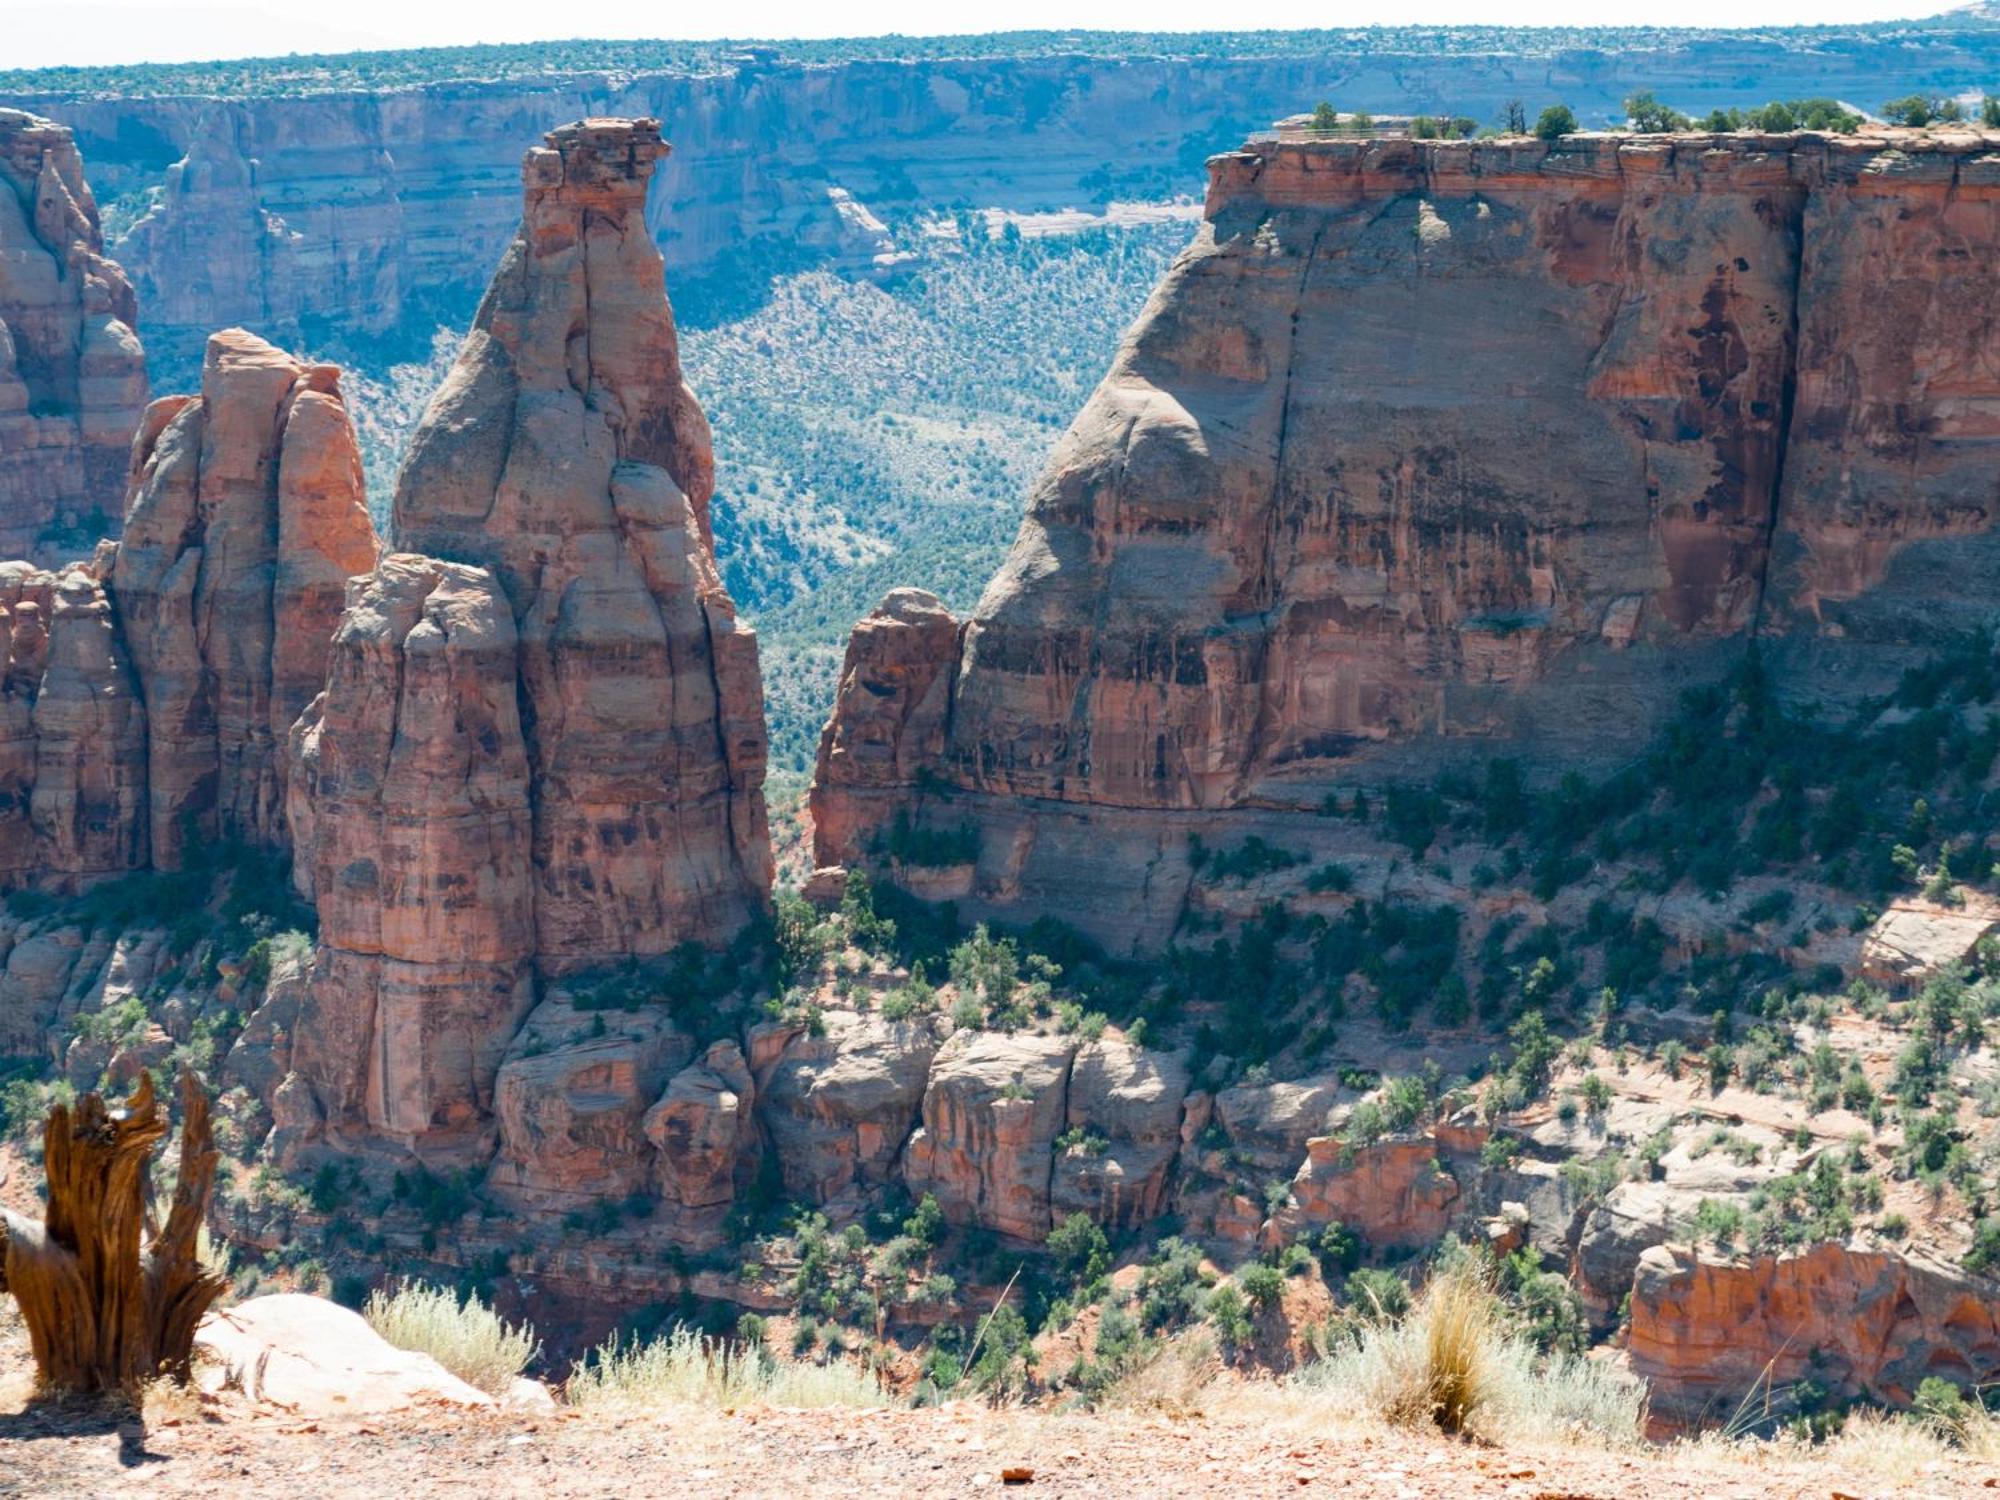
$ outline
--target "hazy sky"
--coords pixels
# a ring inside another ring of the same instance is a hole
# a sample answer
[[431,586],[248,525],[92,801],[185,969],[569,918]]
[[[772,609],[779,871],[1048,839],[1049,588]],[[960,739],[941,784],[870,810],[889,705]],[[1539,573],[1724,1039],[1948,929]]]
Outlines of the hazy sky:
[[1948,7],[1944,0],[1692,0],[1621,10],[1593,0],[1431,0],[1409,7],[1339,0],[1266,0],[1252,11],[1204,0],[1004,0],[980,6],[943,7],[934,0],[850,0],[841,4],[764,0],[700,6],[594,0],[583,6],[555,0],[176,0],[0,0],[0,67],[179,61],[303,52],[541,40],[557,37],[786,37],[1067,28],[1193,30],[1239,25],[1271,28],[1431,22],[1729,25],[1857,21],[1933,14]]

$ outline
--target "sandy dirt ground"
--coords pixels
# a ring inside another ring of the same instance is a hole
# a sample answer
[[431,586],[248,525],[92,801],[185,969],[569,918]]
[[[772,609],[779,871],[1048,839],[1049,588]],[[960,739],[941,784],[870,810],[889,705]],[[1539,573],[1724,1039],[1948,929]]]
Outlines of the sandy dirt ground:
[[235,1400],[177,1395],[151,1402],[144,1422],[109,1406],[27,1404],[17,1379],[0,1400],[0,1496],[398,1497],[767,1496],[1073,1496],[1318,1495],[1535,1500],[1726,1497],[1730,1500],[1820,1500],[1883,1495],[1992,1496],[2000,1478],[1964,1461],[1935,1462],[1893,1477],[1769,1448],[1754,1457],[1692,1448],[1617,1453],[1489,1447],[1406,1433],[1312,1435],[1294,1421],[1133,1413],[1067,1415],[958,1406],[935,1410],[473,1414],[442,1410],[312,1421]]

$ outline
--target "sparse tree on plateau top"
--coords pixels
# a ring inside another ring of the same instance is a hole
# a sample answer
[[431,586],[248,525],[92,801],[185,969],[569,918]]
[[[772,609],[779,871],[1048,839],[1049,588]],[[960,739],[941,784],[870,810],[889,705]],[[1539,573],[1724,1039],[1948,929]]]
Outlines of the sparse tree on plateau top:
[[1311,128],[1316,131],[1333,131],[1339,128],[1339,113],[1330,102],[1322,101],[1314,109],[1311,119]]
[[1636,94],[1626,99],[1624,105],[1630,126],[1635,132],[1643,134],[1670,133],[1689,129],[1691,123],[1687,116],[1657,101],[1651,91]]
[[1524,103],[1518,99],[1508,100],[1505,106],[1506,124],[1505,133],[1511,135],[1522,135],[1527,133],[1527,121]]
[[1540,138],[1551,141],[1575,132],[1580,128],[1573,112],[1566,104],[1557,104],[1544,108],[1537,120],[1534,132]]
[[1933,101],[1921,94],[1913,94],[1886,102],[1882,108],[1883,117],[1891,122],[1920,128],[1930,123],[1934,115]]
[[1799,129],[1796,112],[1784,101],[1772,101],[1759,109],[1751,111],[1747,122],[1755,129],[1772,133],[1787,133]]

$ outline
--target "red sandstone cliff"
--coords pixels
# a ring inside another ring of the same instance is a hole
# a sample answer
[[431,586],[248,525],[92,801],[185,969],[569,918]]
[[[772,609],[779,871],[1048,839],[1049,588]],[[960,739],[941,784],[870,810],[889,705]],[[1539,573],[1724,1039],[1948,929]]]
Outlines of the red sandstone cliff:
[[644,224],[647,183],[667,148],[654,121],[590,120],[556,130],[523,162],[524,214],[456,366],[426,412],[398,481],[391,557],[351,586],[326,691],[298,723],[290,810],[300,881],[320,905],[323,927],[293,1059],[330,1127],[432,1151],[487,1152],[499,1130],[503,1185],[521,1192],[577,1191],[615,1114],[637,1188],[646,1174],[640,1120],[690,1046],[656,1028],[637,1048],[566,1047],[558,993],[513,1052],[540,979],[733,937],[765,907],[772,874],[762,792],[765,747],[755,637],[738,623],[716,572],[706,517],[713,471],[706,418],[682,378],[660,256]]
[[347,576],[372,568],[378,546],[367,512],[356,442],[333,366],[307,366],[240,329],[216,334],[208,343],[200,397],[165,397],[150,408],[132,450],[134,490],[109,582],[147,702],[151,859],[163,869],[182,862],[184,839],[229,836],[271,848],[285,844],[283,749],[292,724],[326,679],[327,645],[342,606]]
[[0,555],[52,563],[84,554],[97,536],[115,531],[128,447],[147,393],[145,358],[137,337],[134,289],[119,265],[106,256],[95,203],[70,129],[33,115],[0,108]]
[[377,544],[363,503],[357,448],[333,368],[302,364],[250,335],[234,329],[211,339],[200,397],[165,397],[149,406],[130,450],[131,498],[125,538],[101,546],[96,560],[51,575],[20,563],[1,565],[7,664],[0,695],[0,883],[68,886],[95,876],[146,867],[178,869],[196,843],[228,837],[269,848],[284,847],[282,753],[292,720],[324,681],[329,641],[348,574],[372,566]]
[[1981,138],[1738,136],[1485,143],[1370,142],[1256,146],[1213,160],[1205,226],[1154,296],[1035,488],[1012,554],[962,628],[895,597],[856,631],[820,757],[813,799],[821,863],[874,858],[893,818],[978,832],[979,858],[951,887],[982,909],[1056,913],[1119,943],[1162,941],[1186,886],[1186,834],[1221,812],[1314,805],[1336,784],[1409,773],[1455,741],[1511,741],[1523,752],[1588,758],[1636,741],[1672,690],[1751,634],[1848,642],[1812,662],[1839,689],[1881,678],[1896,654],[1980,614],[1992,565],[2000,378],[1986,334],[2000,281],[2000,178]]

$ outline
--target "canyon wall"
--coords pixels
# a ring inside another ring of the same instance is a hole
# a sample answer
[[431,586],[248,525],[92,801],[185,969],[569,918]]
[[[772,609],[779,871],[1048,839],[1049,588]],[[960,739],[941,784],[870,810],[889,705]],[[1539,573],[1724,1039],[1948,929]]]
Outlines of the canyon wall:
[[1213,159],[1204,226],[1150,302],[1035,488],[1013,553],[962,626],[921,597],[894,596],[854,634],[812,795],[821,863],[891,859],[898,829],[961,841],[956,855],[925,857],[917,888],[1011,915],[1057,914],[1122,947],[1164,941],[1189,883],[1188,835],[1252,831],[1239,814],[1298,814],[1352,783],[1404,779],[1489,747],[1575,765],[1631,751],[1675,692],[1761,639],[1790,691],[1835,696],[1885,684],[1912,655],[1991,617],[2000,377],[1989,329],[2000,282],[2000,178],[1987,137],[1578,137],[1559,142],[1257,144]]
[[136,332],[135,292],[122,267],[105,255],[97,208],[71,130],[34,115],[0,107],[0,555],[53,563],[76,555],[107,530],[115,531],[132,433],[147,397],[146,363]]
[[1634,33],[1622,47],[1525,45],[1517,52],[1343,50],[1331,39],[1323,55],[1257,55],[1253,40],[1224,56],[1097,55],[1025,56],[802,64],[762,51],[689,72],[551,72],[528,81],[454,81],[383,91],[278,91],[246,98],[25,90],[10,97],[76,129],[100,195],[146,210],[116,249],[135,277],[155,341],[178,357],[216,327],[238,322],[281,342],[412,330],[424,339],[478,291],[513,228],[515,162],[555,122],[593,115],[650,115],[668,121],[677,145],[649,216],[673,272],[725,269],[742,255],[823,260],[864,271],[916,249],[870,226],[866,209],[889,219],[968,205],[1040,209],[1196,190],[1202,159],[1216,144],[1325,98],[1372,111],[1440,109],[1492,120],[1508,99],[1567,99],[1588,121],[1613,119],[1626,95],[1648,88],[1688,111],[1831,93],[1869,105],[1903,93],[1984,87],[2000,67],[2000,27],[1972,20],[1957,26],[1822,38]]

